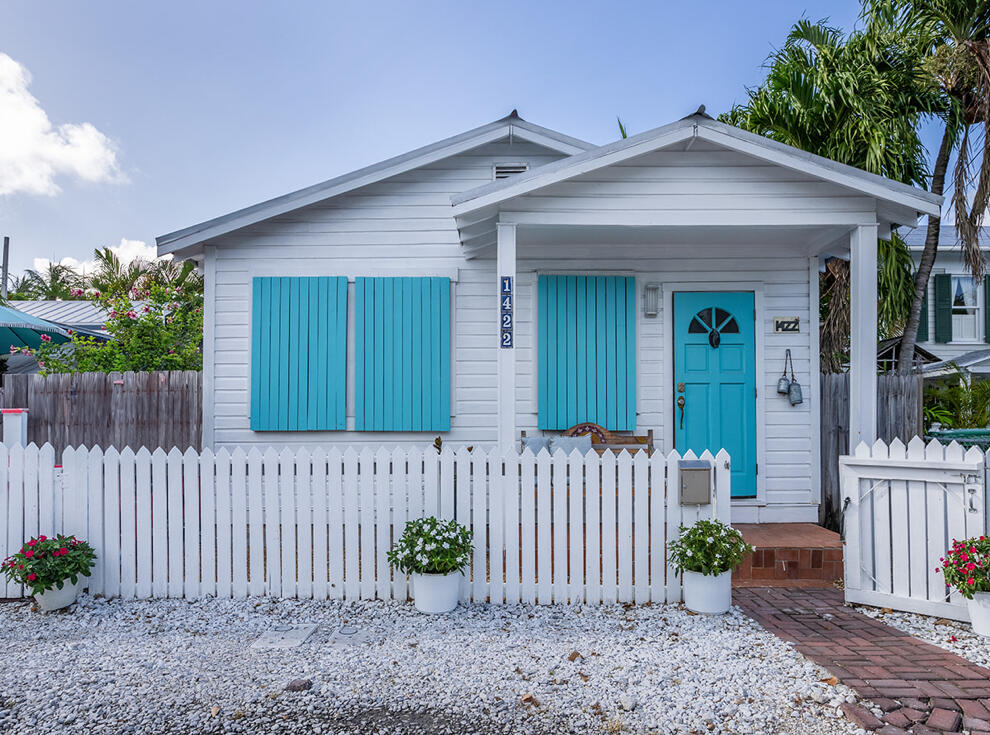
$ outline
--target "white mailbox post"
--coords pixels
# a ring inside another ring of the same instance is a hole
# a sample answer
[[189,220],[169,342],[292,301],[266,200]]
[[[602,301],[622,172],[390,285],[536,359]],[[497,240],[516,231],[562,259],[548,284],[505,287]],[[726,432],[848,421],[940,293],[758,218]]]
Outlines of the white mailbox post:
[[0,410],[2,416],[3,444],[9,448],[18,445],[27,447],[28,409],[24,408],[5,408]]

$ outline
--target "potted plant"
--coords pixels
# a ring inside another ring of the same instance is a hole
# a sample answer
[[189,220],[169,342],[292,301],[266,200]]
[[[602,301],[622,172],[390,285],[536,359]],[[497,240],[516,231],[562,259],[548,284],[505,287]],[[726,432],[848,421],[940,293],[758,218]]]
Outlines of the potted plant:
[[719,614],[727,612],[731,606],[731,573],[742,561],[745,555],[753,551],[753,547],[744,541],[740,532],[717,520],[700,520],[689,528],[682,526],[680,537],[669,543],[670,560],[678,572],[683,574],[683,591],[685,604],[688,609],[698,613]]
[[2,565],[2,569],[8,580],[23,585],[31,590],[41,610],[48,611],[64,608],[75,601],[82,584],[82,576],[90,576],[90,568],[94,565],[95,553],[89,544],[74,537],[59,534],[54,539],[43,535],[28,540],[19,551],[7,558]]
[[432,516],[407,522],[402,535],[387,555],[389,563],[404,572],[410,574],[415,605],[419,611],[432,614],[448,612],[455,608],[459,597],[461,570],[469,561],[472,550],[472,532],[455,521],[440,521]]
[[953,539],[952,547],[940,561],[946,584],[955,589],[966,599],[973,631],[982,636],[990,636],[990,538],[983,536],[959,541]]

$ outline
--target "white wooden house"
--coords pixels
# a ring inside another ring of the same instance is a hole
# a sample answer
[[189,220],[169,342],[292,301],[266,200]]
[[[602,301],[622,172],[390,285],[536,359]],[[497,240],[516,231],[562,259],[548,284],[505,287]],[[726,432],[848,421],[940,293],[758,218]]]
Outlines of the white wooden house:
[[[941,228],[938,251],[930,279],[919,326],[918,344],[944,361],[959,361],[959,366],[969,372],[983,377],[990,373],[990,357],[987,353],[990,339],[990,278],[974,279],[962,256],[954,226],[944,223]],[[927,221],[920,226],[902,234],[916,264],[920,261],[927,232]],[[990,238],[985,231],[981,238],[985,256],[990,244]]]
[[[852,264],[851,443],[875,438],[876,242],[894,226],[914,224],[921,215],[940,213],[940,197],[721,124],[701,113],[609,145],[596,146],[522,120],[514,115],[341,177],[160,237],[158,253],[201,260],[206,282],[204,441],[211,446],[424,444],[439,435],[449,444],[518,446],[520,435],[552,434],[579,422],[593,421],[615,431],[655,434],[658,449],[728,449],[732,458],[733,522],[816,521],[819,497],[818,274],[821,257],[849,254]],[[789,349],[805,400],[796,406],[775,390]]]

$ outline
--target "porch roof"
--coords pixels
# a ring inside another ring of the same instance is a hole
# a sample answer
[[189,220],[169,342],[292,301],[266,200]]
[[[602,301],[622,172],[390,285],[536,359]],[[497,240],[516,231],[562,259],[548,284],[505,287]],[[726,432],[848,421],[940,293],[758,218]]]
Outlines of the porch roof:
[[[943,197],[899,182],[888,179],[716,121],[703,114],[695,113],[675,122],[611,144],[584,151],[515,176],[453,195],[450,200],[463,243],[471,254],[494,244],[493,234],[495,221],[525,225],[577,225],[637,227],[660,231],[663,227],[738,225],[736,221],[723,223],[713,210],[699,221],[667,212],[630,214],[620,211],[610,215],[577,213],[565,215],[557,213],[536,217],[531,213],[518,214],[511,211],[513,200],[564,182],[662,150],[688,151],[699,141],[832,184],[854,196],[873,199],[876,214],[869,217],[885,232],[891,226],[915,224],[921,215],[940,215]],[[757,218],[747,225],[766,228],[778,226],[829,228],[836,231],[819,234],[818,244],[823,247],[849,231],[845,222],[816,221],[812,218],[793,217],[790,221],[761,221]]]

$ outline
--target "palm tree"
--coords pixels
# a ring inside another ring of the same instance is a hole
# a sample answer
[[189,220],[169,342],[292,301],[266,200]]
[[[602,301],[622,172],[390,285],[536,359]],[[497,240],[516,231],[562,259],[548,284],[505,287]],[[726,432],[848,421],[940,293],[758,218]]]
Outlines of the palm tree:
[[[986,130],[990,112],[990,0],[864,0],[864,16],[870,29],[896,30],[920,57],[917,72],[920,82],[938,90],[943,96],[943,132],[933,169],[931,192],[943,194],[951,153],[956,150],[952,203],[959,238],[965,260],[974,276],[981,277],[986,270],[979,242],[979,229],[990,198],[990,138]],[[924,248],[915,279],[914,294],[901,345],[901,370],[911,370],[920,319],[921,307],[937,252],[941,220],[930,216]],[[975,139],[979,150],[977,166],[973,166],[971,143]],[[972,187],[972,202],[967,201]]]
[[66,264],[49,262],[47,266],[40,270],[29,269],[17,285],[17,294],[23,298],[38,300],[69,300],[81,298],[80,293],[85,284],[84,277],[72,267]]
[[[767,61],[768,75],[762,86],[748,91],[748,100],[720,117],[723,121],[807,151],[913,185],[927,184],[926,152],[917,130],[922,119],[942,112],[943,103],[937,90],[919,82],[917,71],[923,54],[892,29],[875,27],[845,35],[835,27],[803,20],[794,25],[784,45]],[[899,236],[878,244],[880,290],[879,321],[881,332],[889,337],[903,329],[914,293],[911,257]],[[822,277],[822,370],[837,371],[842,368],[849,335],[848,262],[830,260]]]
[[146,275],[147,281],[160,285],[179,286],[186,290],[194,293],[203,291],[203,279],[196,269],[196,264],[193,260],[179,261],[163,258],[152,262],[147,269]]
[[148,272],[149,266],[146,262],[140,259],[136,259],[125,265],[109,247],[94,250],[96,270],[89,280],[91,286],[102,293],[127,293],[138,284],[139,280]]

